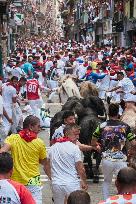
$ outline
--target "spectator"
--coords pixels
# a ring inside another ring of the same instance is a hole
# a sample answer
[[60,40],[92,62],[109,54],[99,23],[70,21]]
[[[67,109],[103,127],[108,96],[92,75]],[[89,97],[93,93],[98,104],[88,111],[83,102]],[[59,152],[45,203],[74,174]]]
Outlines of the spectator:
[[115,184],[118,192],[118,194],[110,197],[105,201],[102,201],[98,203],[100,204],[110,204],[114,203],[119,204],[135,204],[136,202],[136,170],[134,168],[128,167],[124,167],[126,168],[121,169],[118,174],[117,177]]
[[21,184],[10,179],[11,176],[13,171],[13,160],[9,153],[3,152],[4,153],[0,153],[0,203],[5,203],[24,204],[28,204],[28,200],[29,200],[29,204],[36,204],[31,194],[27,189],[26,187],[25,187]]
[[87,192],[80,190],[79,190],[72,192],[69,196],[67,202],[67,204],[90,204],[91,202],[89,194]]

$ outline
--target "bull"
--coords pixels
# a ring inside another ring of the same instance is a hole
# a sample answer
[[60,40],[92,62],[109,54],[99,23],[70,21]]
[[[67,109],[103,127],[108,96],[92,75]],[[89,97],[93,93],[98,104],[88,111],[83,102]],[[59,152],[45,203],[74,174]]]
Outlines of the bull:
[[[103,122],[103,120],[107,118],[102,116],[106,116],[106,111],[102,100],[97,96],[90,96],[86,98],[80,98],[80,99],[74,96],[75,97],[69,97],[67,101],[63,106],[61,111],[55,114],[51,121],[50,134],[50,140],[52,136],[56,128],[57,128],[63,123],[62,119],[63,115],[66,110],[70,110],[74,111],[77,117],[77,122],[81,129],[79,141],[83,144],[85,144],[90,145],[92,137],[92,135],[99,123]],[[98,182],[99,177],[98,176],[99,166],[101,161],[101,157],[100,153],[96,152],[95,151],[96,164],[95,169],[93,169],[92,160],[92,153],[94,152],[84,152],[84,162],[88,163],[86,170],[88,178],[93,177],[94,181],[94,182]]]

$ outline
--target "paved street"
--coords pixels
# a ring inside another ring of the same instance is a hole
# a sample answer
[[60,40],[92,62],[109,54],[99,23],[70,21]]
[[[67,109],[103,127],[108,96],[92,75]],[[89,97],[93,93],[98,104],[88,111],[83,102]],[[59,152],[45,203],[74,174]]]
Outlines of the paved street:
[[[93,204],[97,204],[98,202],[99,201],[103,199],[102,196],[102,190],[101,192],[102,186],[102,178],[99,184],[95,184],[91,181],[88,181],[89,188],[88,191],[91,197],[92,203]],[[47,178],[44,174],[43,170],[41,168],[41,178],[43,186],[43,204],[52,204],[52,196],[50,183],[47,179]],[[49,107],[51,112],[51,116],[52,116],[58,111],[61,109],[61,105],[59,104],[46,104],[46,107]],[[45,142],[47,147],[49,147],[49,129],[45,129],[47,130],[41,132],[40,135],[40,136]],[[114,182],[115,181],[113,181],[111,189],[111,195],[115,193]]]

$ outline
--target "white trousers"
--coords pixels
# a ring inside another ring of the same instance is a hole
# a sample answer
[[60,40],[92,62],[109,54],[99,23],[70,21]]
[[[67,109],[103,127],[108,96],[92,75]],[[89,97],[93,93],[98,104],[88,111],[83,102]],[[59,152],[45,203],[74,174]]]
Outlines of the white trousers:
[[102,162],[102,169],[104,176],[103,188],[103,192],[104,200],[106,200],[109,196],[109,189],[110,185],[112,182],[113,175],[117,176],[117,175],[120,170],[121,169],[125,167],[127,167],[127,163],[123,161],[112,161],[105,159],[103,159]]
[[[9,123],[9,122],[4,115],[3,120],[3,126],[5,134],[5,138],[6,137],[11,129],[11,123]],[[12,111],[13,113],[12,107],[4,105],[5,110],[7,113],[9,117],[9,118],[13,119],[13,116]]]
[[40,110],[43,104],[43,103],[42,99],[39,99],[35,100],[29,100],[29,103],[31,108],[33,112],[33,116],[34,115],[40,119],[40,125],[43,126],[43,124],[40,114]]
[[47,83],[48,87],[51,89],[57,88],[58,86],[58,81],[52,80],[48,80]]
[[41,87],[42,85],[43,87],[44,81],[44,79],[42,75],[42,72],[37,72],[37,73],[39,76],[38,80]]
[[11,128],[12,133],[17,133],[17,127],[23,128],[23,116],[22,111],[18,103],[16,103],[16,105],[15,103],[13,107],[12,114],[13,124]]
[[[30,191],[32,195],[34,200],[35,200],[36,204],[42,204],[42,187],[40,186],[26,185],[25,187]],[[29,204],[29,201],[28,202]]]
[[3,124],[3,120],[1,124],[0,122],[0,145],[2,146],[4,144],[4,140],[5,140],[8,134],[5,129],[6,129]]
[[79,185],[75,184],[60,185],[54,184],[52,186],[52,190],[54,202],[54,204],[64,204],[65,197],[68,197],[71,192],[78,190],[80,190],[80,183]]

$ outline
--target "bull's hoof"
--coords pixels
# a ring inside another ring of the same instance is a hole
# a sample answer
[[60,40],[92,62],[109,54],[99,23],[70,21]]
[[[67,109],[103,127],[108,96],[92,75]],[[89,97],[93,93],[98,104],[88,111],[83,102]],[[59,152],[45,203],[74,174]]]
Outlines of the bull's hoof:
[[96,174],[93,178],[93,183],[99,183],[99,176],[96,176]]

